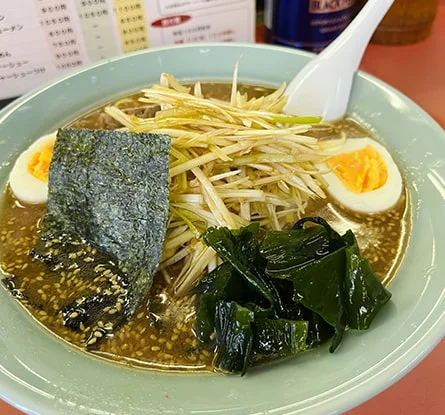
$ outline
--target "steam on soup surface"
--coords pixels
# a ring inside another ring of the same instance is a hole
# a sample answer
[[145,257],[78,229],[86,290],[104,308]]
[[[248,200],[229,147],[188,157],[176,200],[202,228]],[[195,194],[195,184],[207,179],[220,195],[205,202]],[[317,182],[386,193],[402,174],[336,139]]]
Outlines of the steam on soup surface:
[[[129,319],[110,333],[101,321],[93,328],[81,322],[75,331],[66,325],[65,305],[81,298],[84,282],[77,271],[54,272],[44,263],[33,258],[29,253],[39,242],[39,225],[46,212],[46,204],[19,201],[12,190],[20,186],[20,179],[11,179],[12,186],[6,189],[1,212],[0,259],[7,286],[37,320],[58,336],[97,355],[122,362],[156,369],[210,371],[214,369],[214,349],[198,341],[196,327],[198,297],[191,289],[199,277],[222,264],[214,251],[200,269],[193,271],[193,267],[205,258],[205,246],[194,256],[190,254],[200,244],[193,229],[201,233],[214,224],[210,218],[212,208],[209,195],[200,191],[203,181],[195,170],[181,171],[184,154],[179,140],[195,131],[188,124],[177,139],[173,134],[172,151],[176,158],[170,161],[170,172],[181,172],[170,179],[170,215],[161,263],[148,296]],[[369,260],[376,275],[386,285],[394,275],[403,257],[409,234],[409,204],[406,190],[401,180],[397,191],[398,177],[392,177],[393,166],[375,151],[372,138],[361,146],[354,146],[362,138],[371,135],[352,119],[345,119],[333,126],[321,126],[305,131],[291,126],[303,140],[295,144],[307,156],[298,158],[303,174],[294,177],[284,168],[289,165],[288,154],[297,154],[289,146],[287,153],[266,140],[261,146],[241,148],[238,153],[220,155],[226,141],[231,145],[243,144],[242,138],[213,136],[211,129],[202,128],[199,134],[205,134],[216,144],[209,162],[198,166],[224,201],[230,215],[236,215],[233,227],[239,228],[256,221],[260,222],[263,231],[289,228],[302,216],[323,217],[341,235],[349,229],[355,233],[362,257]],[[178,116],[171,107],[153,102],[140,102],[148,95],[140,93],[119,100],[111,107],[102,107],[73,121],[69,127],[88,129],[122,129],[129,122],[136,122],[131,129],[142,130],[143,123],[158,122],[154,132],[173,133],[180,127],[168,125],[168,117]],[[341,169],[332,180],[337,181],[332,187],[318,174],[310,177],[321,179],[317,185],[326,197],[316,197],[318,191],[309,179],[305,182],[311,195],[305,198],[304,188],[292,187],[296,180],[311,175],[315,165],[322,169]],[[195,95],[227,101],[231,100],[231,85],[214,83],[201,84],[201,91],[194,91]],[[272,94],[274,90],[259,86],[241,85],[239,97],[259,98]],[[344,136],[354,147],[340,151],[329,149],[329,142]],[[304,147],[306,141],[311,144],[314,137],[327,145],[322,156],[314,155],[315,150]],[[42,149],[37,160],[31,153],[33,170],[45,169],[47,154]],[[366,193],[365,209],[351,209],[337,201],[359,200]],[[201,158],[208,149],[200,143],[187,154],[191,160]],[[371,193],[377,194],[377,205],[384,208],[365,211]],[[94,247],[79,254],[80,259],[96,261]],[[186,111],[179,116],[195,117],[197,113],[185,102]],[[268,204],[258,199],[259,190],[267,196]],[[381,188],[388,182],[393,186],[386,194]],[[255,125],[263,120],[244,120],[246,130],[249,122]],[[272,177],[271,166],[279,170],[279,177]],[[342,188],[347,197],[335,195],[337,188]],[[341,170],[342,156],[348,169]],[[173,84],[179,94],[184,94],[180,87]],[[218,156],[224,163],[214,164]],[[385,208],[385,198],[392,199]],[[289,136],[279,138],[290,141]],[[194,202],[198,208],[193,211]]]

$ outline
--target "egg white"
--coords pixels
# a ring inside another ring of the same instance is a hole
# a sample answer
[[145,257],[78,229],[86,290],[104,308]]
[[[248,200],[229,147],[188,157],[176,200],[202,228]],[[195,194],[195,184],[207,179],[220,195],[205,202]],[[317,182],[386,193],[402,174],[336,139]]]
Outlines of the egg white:
[[323,172],[329,171],[322,176],[328,184],[328,193],[345,207],[357,212],[368,213],[375,213],[387,210],[394,206],[400,198],[402,192],[403,186],[402,178],[398,168],[388,150],[383,146],[371,138],[355,138],[353,139],[347,139],[344,145],[341,145],[330,153],[332,156],[355,151],[363,149],[368,145],[372,146],[379,154],[386,166],[388,174],[387,182],[381,187],[377,189],[362,193],[355,193],[350,191],[336,175],[323,162],[318,166],[319,170]]
[[48,198],[48,183],[37,178],[28,172],[28,163],[35,152],[48,142],[53,142],[56,138],[57,132],[55,132],[42,136],[33,143],[18,157],[10,174],[9,179],[10,187],[16,198],[22,202],[30,204],[39,204],[46,203]]

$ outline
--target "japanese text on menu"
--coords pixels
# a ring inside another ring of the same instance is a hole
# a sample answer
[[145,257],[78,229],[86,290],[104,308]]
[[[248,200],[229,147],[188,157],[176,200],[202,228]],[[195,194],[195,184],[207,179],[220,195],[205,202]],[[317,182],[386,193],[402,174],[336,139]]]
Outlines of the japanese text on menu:
[[254,30],[254,0],[69,0],[0,0],[2,4],[0,8],[0,99],[19,95],[60,75],[71,72],[89,63],[152,46],[168,45],[202,41],[252,41]]

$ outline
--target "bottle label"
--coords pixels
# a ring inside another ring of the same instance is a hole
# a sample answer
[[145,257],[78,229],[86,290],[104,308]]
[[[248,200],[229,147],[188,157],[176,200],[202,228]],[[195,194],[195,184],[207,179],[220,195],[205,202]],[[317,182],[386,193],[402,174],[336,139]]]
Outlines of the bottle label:
[[265,6],[271,10],[265,10],[265,14],[272,12],[272,18],[271,41],[274,43],[301,48],[317,52],[322,50],[346,28],[353,18],[356,7],[356,0],[273,0],[270,4]]
[[347,10],[355,5],[355,0],[310,0],[309,7],[309,13],[315,14],[319,14],[335,12],[343,10]]

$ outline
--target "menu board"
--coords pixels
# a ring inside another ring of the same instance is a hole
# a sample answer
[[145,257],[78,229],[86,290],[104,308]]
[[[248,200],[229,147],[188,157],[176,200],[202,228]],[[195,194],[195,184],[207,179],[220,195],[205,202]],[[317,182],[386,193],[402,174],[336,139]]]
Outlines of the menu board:
[[0,99],[18,96],[58,76],[63,75],[87,64],[118,55],[155,46],[173,45],[195,42],[253,42],[255,29],[255,0],[0,0]]

